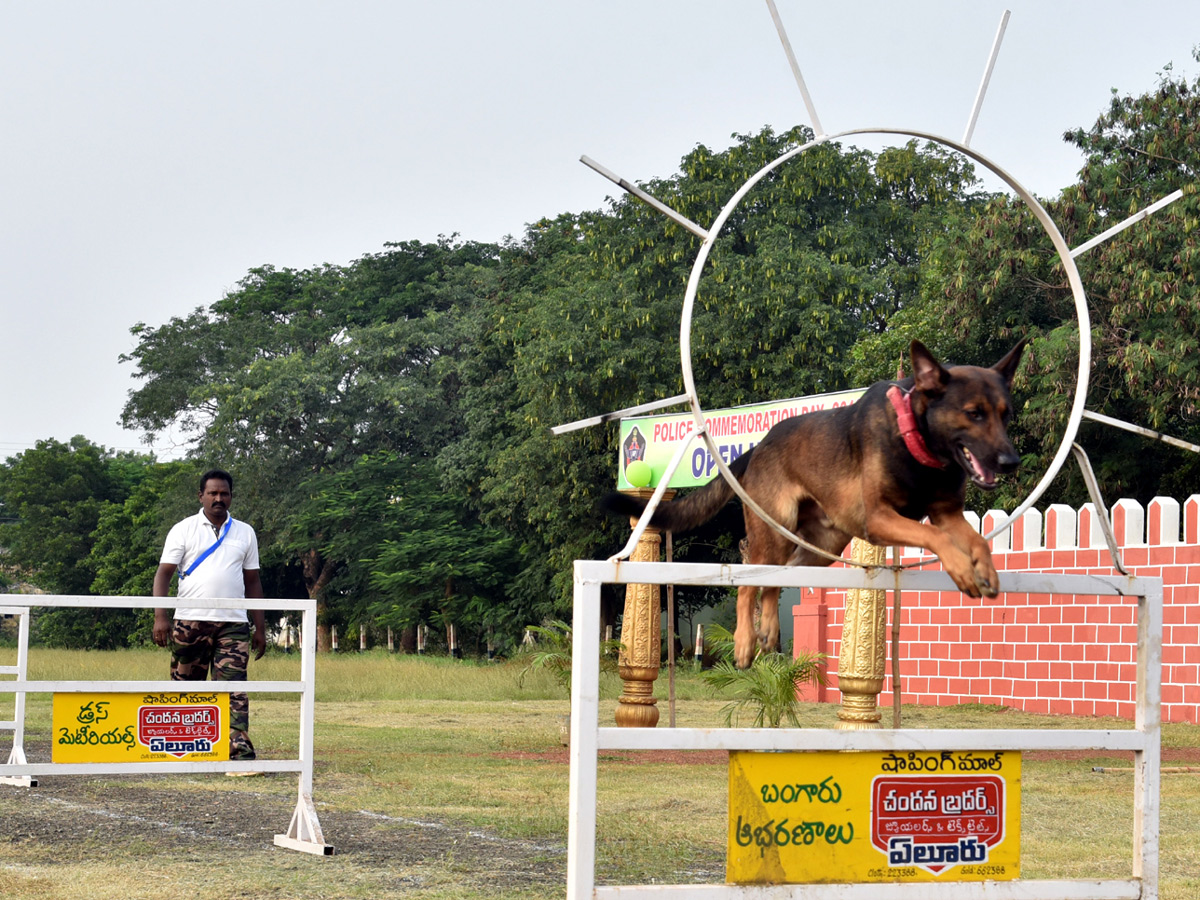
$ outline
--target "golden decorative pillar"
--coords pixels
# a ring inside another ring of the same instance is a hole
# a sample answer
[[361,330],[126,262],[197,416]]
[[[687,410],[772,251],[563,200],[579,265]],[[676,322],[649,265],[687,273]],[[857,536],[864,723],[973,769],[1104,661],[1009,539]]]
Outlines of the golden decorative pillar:
[[[624,685],[615,714],[616,724],[621,727],[655,727],[659,719],[659,711],[652,691],[660,669],[662,639],[660,589],[659,585],[629,584],[627,588],[622,622],[618,671]],[[633,562],[661,561],[661,531],[648,525],[629,559]],[[654,492],[650,489],[634,489],[626,493],[647,500]],[[669,500],[674,492],[668,490],[662,499]],[[637,520],[631,518],[631,526],[636,526]]]
[[[841,730],[870,730],[879,728],[881,715],[878,709],[878,695],[882,689],[885,675],[886,619],[886,591],[874,589],[847,589],[838,666],[838,686],[842,696],[836,727]],[[882,567],[886,562],[886,549],[856,538],[852,541],[850,558],[857,564]]]

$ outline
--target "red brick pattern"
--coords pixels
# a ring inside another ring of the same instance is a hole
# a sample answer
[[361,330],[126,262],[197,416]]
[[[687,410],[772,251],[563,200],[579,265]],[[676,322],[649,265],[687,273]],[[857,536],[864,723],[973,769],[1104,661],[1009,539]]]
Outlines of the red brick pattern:
[[[1136,673],[1136,599],[1091,596],[1004,594],[993,600],[973,599],[956,592],[910,592],[901,595],[901,702],[934,705],[973,703],[1003,705],[1037,713],[1134,718]],[[1164,579],[1163,721],[1200,723],[1200,495],[1193,495],[1182,505],[1170,498],[1157,498],[1145,509],[1129,499],[1117,502],[1110,513],[1125,568],[1138,575]],[[1115,574],[1108,547],[1099,528],[1094,507],[1089,504],[1077,511],[1055,504],[1044,514],[1032,509],[1008,532],[992,541],[998,571],[1036,571],[1075,574]],[[808,692],[808,698],[841,702],[836,686],[836,667],[844,607],[843,590],[806,590],[794,608],[796,648],[823,651],[828,655],[831,686]],[[982,517],[985,534],[1006,518],[994,510]],[[880,703],[892,704],[891,660]],[[918,560],[920,551],[907,550],[904,561]],[[888,593],[889,625],[892,618],[892,595]]]

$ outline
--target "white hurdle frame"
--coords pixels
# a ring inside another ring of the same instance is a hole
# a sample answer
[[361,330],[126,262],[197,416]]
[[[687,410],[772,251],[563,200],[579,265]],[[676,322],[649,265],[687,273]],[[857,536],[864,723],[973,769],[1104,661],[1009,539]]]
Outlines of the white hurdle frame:
[[[602,584],[651,584],[855,588],[915,591],[955,590],[949,576],[940,571],[793,567],[606,561],[575,561],[567,900],[675,900],[778,900],[791,897],[809,900],[1152,900],[1158,899],[1158,880],[1161,755],[1162,581],[1158,578],[1002,572],[1002,593],[1137,597],[1138,646],[1135,724],[1133,729],[1003,730],[916,729],[859,731],[824,729],[675,728],[671,729],[599,727],[599,611]],[[687,750],[837,751],[931,751],[1103,750],[1134,753],[1134,813],[1132,877],[1113,880],[1029,880],[972,882],[749,885],[726,884],[597,886],[595,882],[598,751],[654,749]]]
[[[26,762],[23,752],[21,761],[0,766],[0,782],[15,783],[12,779],[51,775],[168,774],[239,772],[298,772],[298,801],[287,832],[273,837],[277,846],[321,856],[333,854],[333,847],[326,844],[312,798],[314,750],[313,729],[315,710],[316,600],[300,600],[225,598],[204,599],[206,607],[225,609],[245,609],[249,606],[265,610],[301,613],[301,677],[299,681],[190,682],[172,681],[27,681],[28,631],[28,609],[23,609],[18,666],[0,668],[0,673],[17,675],[17,681],[0,681],[0,693],[15,693],[18,706],[15,734],[23,737],[25,694],[32,693],[254,693],[300,693],[299,750],[297,759],[212,762],[76,763]],[[152,608],[176,604],[175,598],[38,595],[29,597],[31,607]]]
[[[18,643],[16,664],[12,666],[0,666],[0,675],[14,675],[18,681],[25,681],[27,669],[30,611],[28,607],[0,606],[0,616],[18,617]],[[13,732],[13,742],[8,759],[8,765],[20,765],[26,762],[24,745],[25,693],[17,692],[14,699],[14,719],[10,721],[0,721],[0,731],[8,730]],[[37,781],[27,774],[20,776],[0,776],[0,784],[9,784],[30,787],[37,785]]]

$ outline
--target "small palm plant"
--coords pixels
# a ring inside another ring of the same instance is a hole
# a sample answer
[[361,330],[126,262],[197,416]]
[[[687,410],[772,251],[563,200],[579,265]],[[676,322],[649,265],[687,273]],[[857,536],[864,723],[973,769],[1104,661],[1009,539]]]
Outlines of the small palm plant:
[[753,727],[800,727],[798,689],[806,684],[824,685],[826,681],[824,653],[802,653],[794,659],[782,653],[759,653],[748,670],[736,669],[733,660],[733,635],[724,627],[714,624],[708,633],[710,646],[719,659],[713,668],[703,674],[704,681],[717,691],[733,697],[723,709],[726,725],[732,728],[744,715],[753,714]]
[[[557,684],[564,689],[565,694],[570,698],[571,686],[573,646],[572,626],[560,620],[552,620],[541,626],[528,626],[527,630],[532,637],[532,642],[523,649],[516,658],[525,664],[518,676],[518,684],[523,687],[526,678],[535,670],[545,670],[550,672]],[[619,641],[601,641],[600,654],[601,671],[615,671],[617,667],[617,656],[620,646]]]

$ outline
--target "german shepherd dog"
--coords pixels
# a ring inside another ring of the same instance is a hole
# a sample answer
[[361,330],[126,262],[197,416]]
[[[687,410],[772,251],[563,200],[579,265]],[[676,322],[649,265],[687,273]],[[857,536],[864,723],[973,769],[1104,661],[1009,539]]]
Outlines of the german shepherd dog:
[[[812,545],[839,555],[854,536],[875,544],[922,547],[937,555],[957,587],[971,597],[996,597],[1000,585],[987,543],[963,517],[966,479],[988,491],[997,487],[997,475],[1015,471],[1020,460],[1005,430],[1012,412],[1011,387],[1026,341],[1022,341],[991,368],[965,366],[943,367],[919,340],[911,343],[912,378],[873,384],[854,405],[796,416],[777,423],[755,447],[735,459],[730,468],[746,492],[774,519]],[[758,644],[770,651],[779,647],[778,588],[763,588],[758,633],[753,624],[758,587],[743,586],[738,589],[734,660],[740,669],[750,666]],[[651,524],[667,531],[684,532],[710,520],[735,494],[721,476],[683,498],[658,505]],[[747,507],[743,561],[752,565],[829,565],[831,561],[782,537]],[[601,502],[606,511],[636,517],[646,508],[643,500],[614,492]]]

